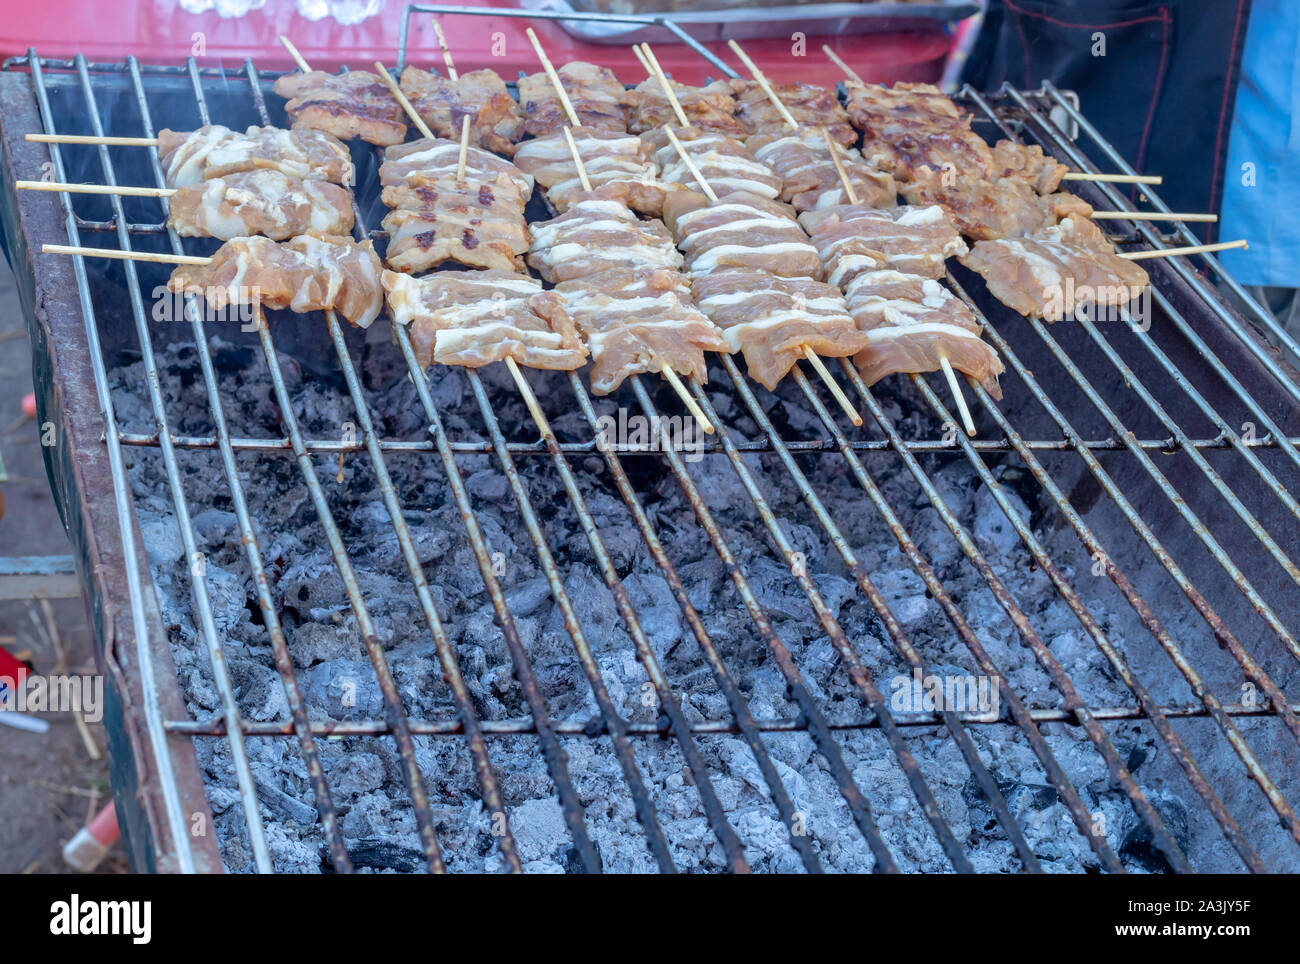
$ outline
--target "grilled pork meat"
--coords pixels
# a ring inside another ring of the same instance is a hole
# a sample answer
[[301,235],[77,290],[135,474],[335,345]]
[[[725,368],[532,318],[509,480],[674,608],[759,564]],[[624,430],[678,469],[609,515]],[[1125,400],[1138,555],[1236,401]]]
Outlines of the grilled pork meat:
[[309,232],[346,236],[352,229],[354,218],[349,191],[339,186],[322,180],[306,181],[289,177],[271,168],[213,178],[181,188],[170,198],[168,225],[183,237],[213,237],[224,240],[245,236],[262,235],[278,241]]
[[464,116],[471,118],[469,140],[471,145],[509,156],[513,155],[517,141],[523,136],[523,116],[519,106],[509,94],[505,82],[494,70],[484,69],[462,74],[455,81],[409,65],[402,73],[399,85],[419,115],[438,136],[459,142]]
[[782,277],[820,278],[822,273],[821,259],[796,220],[792,209],[780,202],[744,192],[734,192],[720,196],[718,203],[712,203],[702,194],[685,190],[672,193],[665,202],[664,219],[676,239],[690,271],[696,276],[724,268],[742,268],[760,269]]
[[382,281],[394,323],[409,326],[414,352],[421,365],[454,364],[474,368],[510,358],[526,366],[556,370],[572,370],[583,366],[587,354],[577,331],[564,310],[561,295],[543,290],[538,280],[506,271],[487,270],[466,272],[444,271],[418,278],[390,271],[383,272]]
[[[821,130],[805,128],[796,133],[753,135],[745,143],[756,159],[772,169],[782,182],[781,200],[791,204],[798,212],[848,203],[843,186]],[[892,177],[866,161],[856,149],[843,149],[840,160],[859,202],[869,207],[893,206],[896,202],[897,186]]]
[[288,100],[285,106],[295,130],[307,129],[323,131],[343,140],[359,137],[367,142],[381,146],[401,143],[405,139],[407,126],[404,110],[379,75],[362,71],[353,71],[335,75],[320,71],[283,75],[275,81],[274,92]]
[[369,327],[384,305],[380,282],[381,265],[370,241],[358,243],[347,237],[324,235],[301,235],[281,244],[264,237],[238,237],[225,242],[207,265],[180,265],[173,271],[167,287],[174,292],[188,292],[204,298],[218,311],[230,305],[260,304],[268,309],[290,309],[299,313],[332,309],[360,328]]
[[192,131],[182,133],[163,128],[158,135],[158,151],[167,186],[177,188],[198,184],[206,179],[259,170],[277,171],[288,177],[345,184],[353,180],[353,168],[348,148],[331,135],[315,130],[288,130],[272,127],[249,127],[244,133],[219,125],[209,125]]
[[822,357],[842,357],[856,354],[868,346],[868,338],[857,328],[841,292],[833,286],[806,278],[779,277],[762,270],[738,268],[718,270],[694,280],[692,287],[697,306],[721,329],[730,350],[743,352],[750,376],[771,391],[804,355],[805,346]]
[[1051,322],[1074,314],[1078,308],[1091,306],[1120,307],[1137,297],[1149,282],[1147,274],[1136,262],[1118,257],[1094,223],[1073,216],[1028,236],[978,242],[970,252],[959,260],[984,278],[992,295],[1024,316],[1037,316]]
[[615,267],[559,284],[554,290],[564,299],[565,309],[582,335],[591,355],[591,391],[600,396],[614,391],[629,375],[661,371],[667,366],[682,377],[708,381],[704,351],[731,352],[719,329],[695,307],[685,277],[675,270]]
[[[575,111],[581,127],[627,132],[627,121],[624,103],[627,91],[611,70],[590,63],[576,61],[562,65],[556,71]],[[539,72],[522,78],[518,82],[519,101],[525,116],[524,129],[529,135],[540,136],[558,132],[570,123],[563,106],[546,72]]]
[[939,206],[873,209],[864,205],[842,205],[806,212],[800,216],[800,221],[808,231],[826,267],[829,281],[843,287],[859,272],[885,267],[929,278],[939,278],[945,273],[945,259],[966,253],[967,248],[951,220]]
[[672,236],[661,221],[641,220],[620,201],[615,188],[602,188],[554,219],[529,225],[532,240],[527,262],[548,282],[557,283],[617,268],[634,270],[679,269],[684,262]]

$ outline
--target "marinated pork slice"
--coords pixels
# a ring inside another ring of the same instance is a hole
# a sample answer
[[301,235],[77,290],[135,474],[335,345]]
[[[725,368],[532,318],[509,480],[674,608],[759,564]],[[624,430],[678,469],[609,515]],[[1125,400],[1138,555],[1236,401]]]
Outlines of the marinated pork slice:
[[563,297],[566,311],[584,338],[591,356],[590,380],[593,393],[601,396],[612,392],[630,375],[647,372],[660,372],[667,366],[682,377],[708,382],[704,351],[731,352],[720,330],[695,307],[684,276],[675,271],[663,269],[632,269],[617,267],[559,284],[554,290]]
[[[589,63],[576,61],[559,66],[557,73],[573,107],[581,127],[627,132],[627,120],[624,105],[626,88],[609,69]],[[550,80],[544,71],[520,78],[518,82],[519,101],[525,115],[524,130],[535,137],[557,132],[571,123]]]
[[1056,192],[1069,169],[1054,158],[1045,154],[1039,145],[1025,145],[1002,139],[993,146],[993,171],[996,178],[1018,178],[1030,184],[1039,195],[1048,195]]
[[[694,127],[674,131],[684,149],[712,189],[719,194],[742,190],[771,200],[777,198],[781,190],[781,180],[767,164],[758,160],[740,140],[722,133]],[[641,134],[643,140],[652,147],[662,180],[696,189],[698,185],[692,173],[668,138],[664,129]]]
[[213,237],[223,240],[260,234],[275,240],[282,240],[310,231],[344,236],[352,230],[354,216],[349,192],[340,186],[324,181],[305,181],[268,169],[213,178],[181,188],[169,200],[168,224],[182,237]]
[[853,358],[868,386],[893,373],[921,373],[940,370],[942,357],[956,369],[974,377],[996,400],[1002,398],[997,378],[1004,369],[995,351],[980,338],[978,324],[967,306],[936,280],[886,269],[857,274],[845,291],[849,310],[870,344]]
[[[798,212],[849,203],[822,131],[814,129],[803,129],[798,133],[753,135],[745,143],[755,158],[772,169],[782,183],[781,200],[791,204]],[[894,206],[897,199],[897,186],[891,176],[865,161],[856,149],[841,149],[841,162],[859,203],[872,207]]]
[[402,73],[399,85],[420,116],[438,136],[460,142],[463,118],[470,117],[469,144],[509,156],[513,155],[517,141],[523,136],[523,115],[518,105],[510,95],[502,78],[492,69],[482,69],[459,75],[455,81],[409,65]]
[[[848,115],[840,104],[835,90],[804,83],[772,85],[773,90],[801,129],[808,128],[829,127],[835,140],[847,146],[855,144],[858,138]],[[757,81],[736,79],[730,82],[737,104],[737,118],[748,134],[783,134],[791,132],[789,126]]]
[[[690,127],[715,131],[735,137],[745,137],[745,127],[734,117],[736,107],[729,81],[716,81],[704,87],[693,87],[670,80],[673,90],[686,115]],[[668,125],[678,125],[680,121],[657,79],[652,76],[626,94],[624,99],[629,109],[628,131],[639,134],[658,131]]]
[[[634,134],[584,128],[571,132],[593,189],[617,185],[620,197],[631,208],[654,217],[661,217],[665,195],[678,187],[659,178],[648,147]],[[546,196],[552,207],[559,212],[587,196],[563,130],[522,143],[515,156],[515,163],[546,189]]]
[[177,188],[198,184],[206,179],[259,170],[274,170],[287,176],[307,180],[322,180],[346,185],[353,180],[353,168],[348,148],[331,135],[315,130],[288,130],[272,127],[249,127],[245,132],[237,132],[220,125],[209,125],[190,132],[178,132],[163,128],[158,135],[158,151],[167,186]]
[[838,288],[806,278],[781,278],[764,271],[743,268],[720,270],[694,280],[692,287],[697,306],[720,328],[731,350],[743,352],[750,376],[771,391],[804,355],[805,346],[822,357],[845,357],[862,351],[869,345],[866,335],[859,331]]
[[1096,242],[1095,225],[1084,226],[1071,217],[1035,236],[978,242],[970,253],[960,259],[962,264],[981,275],[995,298],[1025,316],[1039,316],[1050,323],[1075,314],[1079,308],[1091,306],[1120,307],[1137,297],[1150,281],[1146,273],[1136,262],[1122,258]]
[[[423,138],[387,148],[379,172],[381,184],[385,187],[406,184],[431,183],[456,177],[459,161],[459,141],[440,138]],[[503,173],[513,180],[521,196],[526,201],[532,196],[534,185],[533,177],[523,172],[514,164],[483,149],[471,147],[466,151],[466,177],[482,180],[494,180]]]
[[898,207],[875,209],[862,205],[843,205],[806,212],[800,218],[822,259],[830,282],[843,287],[859,272],[886,267],[929,278],[937,278],[944,275],[946,258],[963,254],[968,250],[952,221],[940,207]]
[[939,204],[951,215],[964,235],[979,240],[1019,237],[1050,227],[1066,216],[1090,217],[1093,209],[1086,201],[1064,191],[1040,196],[1028,182],[1017,178],[1005,178],[975,183],[967,179],[947,179],[939,172],[925,170],[917,172],[916,180],[901,185],[902,193],[909,203],[919,205]]
[[574,325],[565,312],[560,295],[542,290],[540,281],[502,270],[443,271],[419,278],[386,270],[381,277],[394,323],[409,326],[413,350],[422,367],[437,363],[475,368],[510,358],[529,367],[569,371],[583,366],[587,352]]
[[658,220],[641,220],[614,196],[616,192],[605,187],[553,219],[529,225],[532,240],[527,261],[547,282],[556,283],[587,276],[614,268],[637,269],[680,269],[683,259],[666,227]]
[[863,136],[862,155],[903,182],[912,180],[920,168],[944,171],[949,177],[966,178],[974,183],[992,176],[994,164],[991,150],[983,138],[971,130],[970,117],[964,114],[938,89],[924,84],[898,84],[891,88],[846,80],[849,116]]
[[449,260],[470,266],[524,272],[522,257],[529,247],[522,200],[513,181],[503,174],[492,181],[448,180],[432,185],[385,187],[382,200],[395,207],[383,220],[382,226],[390,235],[385,261],[392,269],[413,274],[425,271]]
[[168,286],[173,292],[187,292],[205,298],[217,311],[231,305],[259,304],[272,309],[290,309],[299,313],[332,309],[362,329],[373,323],[383,305],[379,260],[370,241],[358,243],[346,237],[301,235],[288,242],[280,244],[264,237],[233,238],[225,243],[206,266],[181,265],[172,273]]
[[320,71],[282,75],[275,83],[274,92],[287,99],[285,110],[292,119],[292,128],[320,130],[346,141],[356,137],[381,146],[401,143],[405,139],[407,126],[404,110],[379,75],[363,71],[352,71],[335,75]]
[[670,195],[665,203],[664,219],[677,241],[689,271],[697,276],[723,268],[744,268],[759,269],[784,277],[820,278],[823,274],[821,260],[787,204],[744,192],[734,192],[720,196],[717,203],[712,203],[702,194],[683,190]]

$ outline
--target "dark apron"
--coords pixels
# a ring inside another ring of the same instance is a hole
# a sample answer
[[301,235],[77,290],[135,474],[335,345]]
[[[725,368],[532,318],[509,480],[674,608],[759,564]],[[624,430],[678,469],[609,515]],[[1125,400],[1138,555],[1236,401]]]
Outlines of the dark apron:
[[[1081,111],[1139,172],[1163,175],[1159,196],[1175,211],[1215,212],[1221,201],[1224,169],[1250,0],[1165,0],[1156,3],[1127,0],[991,0],[983,29],[961,79],[979,90],[994,90],[1005,82],[1020,88],[1037,88],[1044,79],[1079,94]],[[1192,225],[1213,241],[1215,225]],[[1105,56],[1094,55],[1098,34],[1104,35]],[[1111,169],[1100,156],[1092,152],[1102,171]]]

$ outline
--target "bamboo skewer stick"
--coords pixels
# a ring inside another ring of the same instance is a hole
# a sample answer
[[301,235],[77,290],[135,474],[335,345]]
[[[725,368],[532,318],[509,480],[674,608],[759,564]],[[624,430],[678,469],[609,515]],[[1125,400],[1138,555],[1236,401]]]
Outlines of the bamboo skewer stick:
[[572,128],[565,126],[564,132],[567,143],[575,163],[584,192],[589,193],[593,190],[589,177],[572,134]]
[[115,146],[157,146],[159,140],[155,137],[107,136],[61,134],[29,133],[24,136],[26,141],[36,143],[77,144]]
[[296,47],[286,35],[281,34],[278,39],[288,52],[299,68],[304,73],[311,73],[311,68]]
[[211,263],[213,258],[137,251],[126,251],[120,250],[46,243],[42,245],[42,253],[55,254],[76,255],[88,257],[99,257],[118,260],[144,262],[175,265],[189,265],[204,266]]
[[1160,221],[1203,222],[1218,222],[1218,216],[1214,214],[1202,213],[1167,213],[1156,211],[1120,211],[1095,211],[1089,216],[1093,219]]
[[447,70],[449,79],[454,82],[459,79],[446,38],[439,21],[435,18],[433,21],[433,27],[443,58],[445,66]]
[[830,154],[832,162],[843,187],[846,197],[850,204],[856,205],[860,202],[843,163],[838,146],[831,133],[829,128],[823,128],[824,138]]
[[664,127],[665,132],[677,152],[691,173],[697,184],[710,201],[715,203],[720,200],[675,134],[670,128]]
[[[1156,175],[1096,174],[1089,172],[1070,172],[1063,177],[1067,180],[1074,180],[1115,183],[1129,183],[1158,185],[1162,183],[1162,176]],[[850,79],[866,87],[866,82],[837,54],[826,45],[822,45],[822,52]]]
[[[852,423],[856,426],[862,425],[862,418],[819,357],[806,344],[803,349],[803,354],[826,385]],[[718,199],[716,195],[692,160],[679,140],[669,127],[664,129],[675,149],[707,196],[715,203]]]
[[435,135],[415,109],[397,83],[391,76],[381,62],[375,62],[376,71],[408,115],[414,125],[424,138],[434,139]]
[[646,42],[641,45],[644,51],[645,58],[653,74],[661,85],[670,104],[683,128],[691,126],[677,95],[652,49]]
[[526,33],[547,75],[555,89],[572,127],[577,128],[582,126],[566,90],[555,68],[546,54],[532,27],[528,27]]
[[643,68],[649,76],[654,76],[653,72],[645,55],[638,44],[633,44],[631,48]]
[[827,57],[848,77],[856,82],[865,86],[865,82],[862,77],[858,74],[836,53],[827,45],[823,45],[822,50]]
[[1118,257],[1130,260],[1136,260],[1207,253],[1239,248],[1248,249],[1248,242],[1243,239],[1235,241],[1144,251],[1121,253]]
[[470,126],[470,117],[467,115],[462,118],[462,126],[459,149],[457,172],[457,181],[464,181],[465,177],[467,162],[467,156]]
[[16,189],[101,195],[169,198],[177,193],[177,189],[149,187],[142,187],[61,182],[20,180],[15,182]]
[[727,42],[759,84],[761,88],[792,130],[797,130],[799,125],[780,99],[764,74],[733,38]]
[[1142,175],[1108,174],[1088,172],[1068,172],[1063,176],[1063,180],[1071,180],[1110,183],[1125,183],[1159,185],[1163,183],[1163,178],[1159,175]]
[[[528,28],[528,36],[568,114],[572,124],[564,128],[564,133],[584,191],[591,193],[592,187],[589,176],[572,133],[573,128],[582,127],[559,77],[532,29]],[[697,402],[687,389],[676,372],[668,364],[661,364],[661,372],[686,407],[697,420],[707,434],[714,434],[715,429]]]
[[543,436],[551,433],[549,423],[534,394],[513,356],[506,356],[505,363],[536,425]]

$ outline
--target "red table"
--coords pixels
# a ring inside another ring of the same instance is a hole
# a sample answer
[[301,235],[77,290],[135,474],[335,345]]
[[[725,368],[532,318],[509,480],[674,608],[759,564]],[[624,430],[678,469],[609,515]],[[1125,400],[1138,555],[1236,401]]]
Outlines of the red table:
[[[332,70],[344,62],[355,68],[367,67],[376,60],[394,64],[404,3],[388,0],[382,13],[354,26],[343,26],[332,20],[310,21],[298,15],[293,0],[274,0],[240,18],[223,19],[214,12],[196,15],[185,12],[175,0],[142,0],[138,3],[88,0],[1,0],[0,5],[0,55],[13,56],[33,47],[44,57],[67,57],[79,52],[93,61],[119,61],[132,52],[145,63],[177,63],[194,53],[202,66],[237,66],[248,56],[267,69],[290,69],[293,65],[276,39],[282,33],[290,36],[311,65]],[[826,84],[841,77],[819,50],[827,42],[869,81],[932,80],[939,76],[949,44],[947,33],[937,25],[933,30],[842,38],[808,35],[805,55],[797,56],[789,39],[747,40],[744,48],[775,81],[802,80]],[[627,82],[637,83],[645,77],[627,45],[592,44],[569,36],[557,23],[536,19],[460,15],[440,18],[458,67],[465,70],[489,65],[508,79],[539,68],[523,30],[532,23],[553,62],[584,59],[610,66]],[[657,44],[655,50],[666,70],[683,83],[697,83],[720,72],[684,44]],[[413,15],[409,59],[417,64],[442,66],[428,14]],[[734,55],[722,45],[710,45],[726,61],[744,73]],[[465,0],[463,5],[503,7],[483,0]]]

